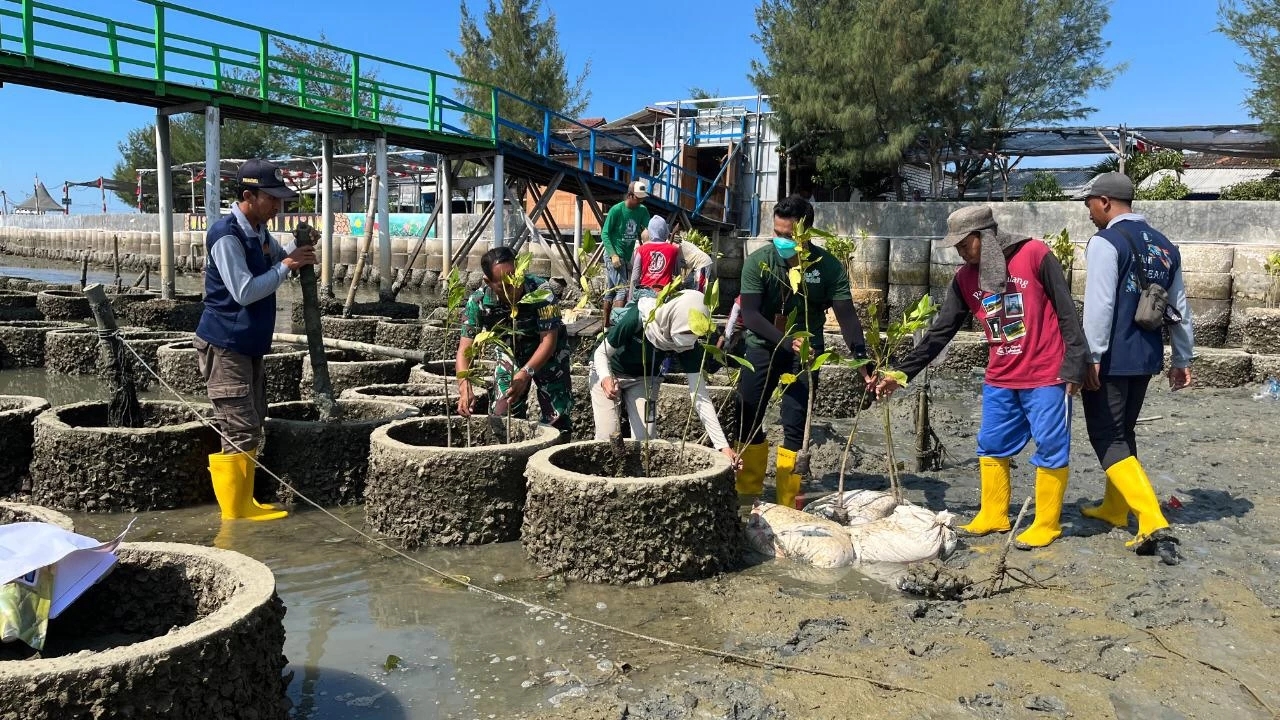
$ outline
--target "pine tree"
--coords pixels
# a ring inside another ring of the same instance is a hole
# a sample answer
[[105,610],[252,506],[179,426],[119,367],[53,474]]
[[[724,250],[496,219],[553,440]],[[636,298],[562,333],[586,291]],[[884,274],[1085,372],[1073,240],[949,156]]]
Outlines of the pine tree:
[[[1090,89],[1107,86],[1118,69],[1103,66],[1100,58],[1108,45],[1100,36],[1109,14],[1101,0],[763,0],[756,12],[764,61],[753,63],[753,82],[771,96],[784,146],[803,141],[801,151],[815,157],[820,175],[827,184],[849,183],[874,195],[883,191],[887,177],[902,197],[898,168],[906,157],[926,158],[938,169],[946,157],[999,148],[1001,137],[988,129],[1055,122],[1082,117],[1093,110],[1081,102]],[[983,157],[962,158],[956,166],[963,183],[982,169]]]
[[1276,0],[1229,0],[1220,5],[1220,23],[1218,30],[1238,44],[1247,54],[1249,61],[1239,66],[1253,80],[1254,85],[1245,101],[1245,105],[1251,114],[1265,125],[1273,137],[1280,138],[1280,3]]
[[[519,97],[575,119],[585,108],[590,95],[585,87],[589,63],[571,84],[567,70],[565,56],[559,45],[555,14],[548,12],[542,20],[541,0],[501,0],[500,6],[493,0],[489,0],[483,19],[484,29],[468,9],[465,2],[461,3],[460,52],[449,52],[461,76],[480,83],[496,86]],[[543,113],[527,103],[503,96],[499,100],[499,114],[506,119],[538,133],[543,129]],[[463,103],[475,109],[487,112],[491,107],[491,93],[485,85],[462,84],[458,91]],[[490,121],[487,116],[468,115],[467,122],[472,133],[485,136],[490,134]],[[526,135],[504,128],[502,138],[522,145],[530,141]]]
[[[114,165],[112,177],[125,188],[114,191],[122,201],[133,208],[135,202],[136,169],[150,170],[142,175],[144,212],[156,212],[158,208],[155,135],[155,127],[153,123],[132,130],[117,144],[122,158]],[[228,119],[223,122],[221,134],[221,153],[224,158],[278,157],[290,153],[286,135],[271,125]],[[170,151],[173,165],[201,162],[205,159],[204,134],[204,116],[200,114],[181,114],[170,118]],[[172,176],[175,211],[191,211],[190,176],[176,171]],[[234,198],[234,188],[225,181],[222,185],[223,200]],[[196,187],[197,203],[203,203],[203,185]]]

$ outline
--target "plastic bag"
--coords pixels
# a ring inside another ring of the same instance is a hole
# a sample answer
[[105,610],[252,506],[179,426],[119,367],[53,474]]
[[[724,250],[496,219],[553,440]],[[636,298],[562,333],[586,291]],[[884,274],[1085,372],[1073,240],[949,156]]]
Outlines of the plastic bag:
[[[860,518],[864,521],[872,521],[881,519],[890,515],[897,504],[890,492],[860,489],[843,492],[844,507],[848,514],[851,523],[858,522],[855,518]],[[840,493],[832,493],[811,502],[804,507],[804,512],[828,519],[832,519],[840,497]]]
[[42,650],[45,642],[53,594],[53,567],[44,567],[32,571],[0,587],[0,642],[21,641],[36,651]]
[[791,508],[769,503],[758,503],[752,511],[747,528],[748,539],[753,548],[765,555],[802,560],[820,568],[835,568],[853,564],[855,557],[853,545],[846,529],[835,522]]
[[864,523],[855,523],[846,529],[859,562],[881,562],[908,563],[925,561],[947,556],[955,549],[957,542],[956,532],[951,528],[954,516],[948,511],[935,512],[926,508],[906,504],[897,506],[891,515],[882,519]]

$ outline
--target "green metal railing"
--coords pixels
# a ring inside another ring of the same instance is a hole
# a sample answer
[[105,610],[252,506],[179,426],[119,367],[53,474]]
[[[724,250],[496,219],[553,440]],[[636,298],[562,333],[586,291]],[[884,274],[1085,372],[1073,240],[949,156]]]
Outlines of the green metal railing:
[[[263,113],[323,120],[355,129],[394,130],[449,140],[474,147],[496,147],[509,144],[620,184],[642,178],[665,185],[659,196],[697,212],[717,185],[618,137],[582,125],[554,111],[486,83],[230,19],[161,0],[135,0],[153,9],[152,26],[126,22],[35,0],[0,0],[0,66],[19,66],[95,84],[106,83],[190,101],[241,107]],[[500,115],[500,106],[540,118],[539,126],[531,129]],[[322,53],[332,61],[328,67],[301,61],[290,50],[300,47]],[[630,151],[620,162],[595,153],[601,138]],[[571,130],[572,143],[552,133],[552,127]],[[176,28],[199,27],[199,33],[177,32]],[[383,72],[395,75],[394,81],[378,77]],[[195,34],[217,37],[222,41],[206,40]],[[471,97],[472,106],[459,98]]]

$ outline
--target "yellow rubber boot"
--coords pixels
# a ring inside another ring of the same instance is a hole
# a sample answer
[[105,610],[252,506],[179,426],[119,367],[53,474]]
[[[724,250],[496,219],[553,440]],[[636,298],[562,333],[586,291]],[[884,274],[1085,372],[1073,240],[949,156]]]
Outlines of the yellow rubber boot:
[[1015,546],[1023,550],[1047,546],[1062,535],[1060,520],[1062,505],[1069,474],[1069,467],[1055,468],[1037,468],[1035,495],[1035,514],[1031,526],[1015,538]]
[[[248,483],[251,493],[252,498],[252,492],[255,487],[255,475],[257,467],[256,460],[257,449],[246,451],[246,473],[248,477]],[[276,505],[269,503],[261,503],[253,498],[253,504],[260,509],[273,510],[280,509]]]
[[1105,522],[1116,527],[1128,527],[1129,508],[1124,499],[1112,481],[1108,478],[1103,499],[1100,505],[1086,506],[1081,508],[1081,515]]
[[778,505],[795,509],[797,496],[799,495],[803,477],[794,473],[797,452],[780,447],[777,449],[775,480],[776,500]]
[[1006,532],[1010,529],[1009,514],[1010,490],[1010,459],[1004,458],[979,457],[981,489],[980,510],[970,523],[957,529],[970,536],[981,536],[994,532]]
[[1111,466],[1106,472],[1108,477],[1138,520],[1138,534],[1134,539],[1126,543],[1126,547],[1134,548],[1143,545],[1153,533],[1170,526],[1160,508],[1159,503],[1149,479],[1137,458],[1131,456]]
[[282,518],[288,515],[288,511],[278,510],[268,510],[255,506],[252,500],[252,487],[248,475],[247,466],[248,458],[246,453],[217,454],[209,455],[209,467],[213,488],[221,510],[223,519],[234,519],[269,520]]
[[767,442],[739,446],[739,455],[742,462],[742,468],[737,472],[735,482],[737,492],[741,499],[749,498],[753,500],[763,494],[763,486],[768,460],[769,446]]

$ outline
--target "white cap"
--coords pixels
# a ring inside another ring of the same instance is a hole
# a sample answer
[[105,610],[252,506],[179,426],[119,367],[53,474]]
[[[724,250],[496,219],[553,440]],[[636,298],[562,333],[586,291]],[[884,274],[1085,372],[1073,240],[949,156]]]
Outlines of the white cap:
[[642,200],[648,197],[649,193],[649,184],[643,180],[637,180],[632,182],[631,182],[628,188],[628,193],[634,196],[638,199]]

